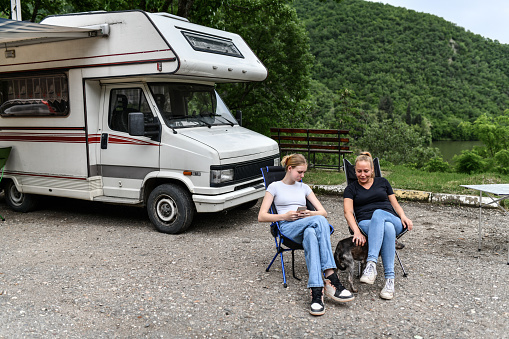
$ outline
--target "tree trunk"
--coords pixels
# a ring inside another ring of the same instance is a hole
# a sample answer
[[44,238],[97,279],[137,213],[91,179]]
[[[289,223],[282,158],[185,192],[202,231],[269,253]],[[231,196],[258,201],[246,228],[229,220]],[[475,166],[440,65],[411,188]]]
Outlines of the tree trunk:
[[32,16],[30,20],[31,22],[35,22],[41,2],[41,0],[35,0],[34,2],[34,6]]
[[188,18],[190,10],[194,3],[194,0],[179,0],[178,3],[178,8],[177,15],[186,18]]

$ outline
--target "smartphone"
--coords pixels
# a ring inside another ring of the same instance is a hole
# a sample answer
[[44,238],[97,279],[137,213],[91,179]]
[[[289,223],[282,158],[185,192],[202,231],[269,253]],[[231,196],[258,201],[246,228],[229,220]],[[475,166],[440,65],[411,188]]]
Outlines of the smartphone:
[[297,208],[297,212],[299,212],[304,211],[308,209],[307,206],[300,206]]

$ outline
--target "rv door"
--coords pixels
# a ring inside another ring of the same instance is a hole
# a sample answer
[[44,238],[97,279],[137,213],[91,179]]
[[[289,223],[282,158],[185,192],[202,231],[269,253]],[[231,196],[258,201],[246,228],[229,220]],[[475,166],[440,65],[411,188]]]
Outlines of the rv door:
[[135,199],[140,199],[140,191],[144,180],[148,174],[160,170],[159,155],[160,143],[147,136],[131,136],[128,132],[128,115],[132,112],[142,112],[147,123],[154,122],[156,118],[147,99],[149,93],[144,85],[120,85],[104,85],[102,89],[102,124],[100,146],[100,172],[103,178],[103,190],[105,196]]

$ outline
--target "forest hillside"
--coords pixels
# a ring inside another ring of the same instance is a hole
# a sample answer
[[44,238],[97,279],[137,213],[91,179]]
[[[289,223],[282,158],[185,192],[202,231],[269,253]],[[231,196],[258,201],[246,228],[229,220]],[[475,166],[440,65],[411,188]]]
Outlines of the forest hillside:
[[483,113],[493,116],[501,115],[509,106],[509,46],[477,35],[439,17],[394,6],[360,0],[327,1],[313,0],[294,0],[293,5],[308,31],[311,51],[315,58],[312,70],[312,120],[321,126],[334,128],[332,116],[334,109],[350,110],[359,116],[384,115],[380,118],[400,118],[409,124],[428,124],[434,139],[473,139],[472,132],[462,129],[461,122],[472,122]]

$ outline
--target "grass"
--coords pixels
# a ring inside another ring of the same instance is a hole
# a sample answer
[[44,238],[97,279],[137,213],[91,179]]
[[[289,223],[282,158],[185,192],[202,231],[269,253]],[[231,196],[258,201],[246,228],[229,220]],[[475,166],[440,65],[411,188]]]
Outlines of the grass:
[[[382,167],[383,176],[388,179],[393,188],[424,191],[436,193],[465,194],[469,195],[478,194],[478,192],[460,187],[460,185],[509,183],[509,175],[503,175],[496,173],[469,174],[455,173],[427,172],[402,166],[391,166],[389,167]],[[307,171],[304,180],[307,184],[324,185],[339,185],[346,182],[344,173],[331,170],[316,169],[312,168]]]

